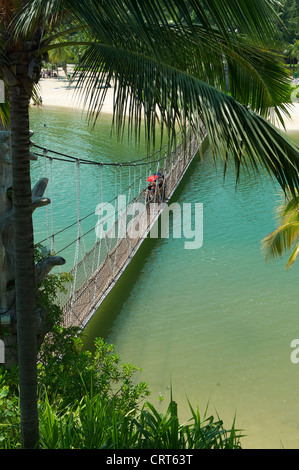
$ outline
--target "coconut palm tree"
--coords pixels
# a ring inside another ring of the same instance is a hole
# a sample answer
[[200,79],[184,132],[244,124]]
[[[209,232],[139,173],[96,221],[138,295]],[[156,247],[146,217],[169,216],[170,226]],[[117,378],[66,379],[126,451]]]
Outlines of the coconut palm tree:
[[[115,101],[113,122],[119,132],[123,130],[128,112],[129,127],[138,138],[142,117],[149,140],[154,137],[157,123],[173,137],[179,125],[184,132],[189,123],[197,133],[200,120],[205,124],[215,157],[222,156],[225,169],[230,159],[235,167],[237,178],[242,167],[251,166],[258,171],[261,167],[277,180],[284,190],[287,186],[294,194],[299,182],[298,172],[299,160],[298,148],[270,123],[272,116],[282,122],[288,110],[285,104],[287,94],[288,76],[279,59],[271,52],[273,32],[277,21],[269,0],[193,0],[148,0],[142,3],[131,0],[34,0],[3,0],[0,9],[1,22],[0,37],[0,76],[6,83],[10,108],[11,141],[13,168],[13,186],[16,310],[18,334],[22,433],[24,447],[33,447],[39,438],[36,408],[36,362],[35,268],[33,252],[32,199],[30,175],[29,124],[28,104],[35,84],[39,81],[42,62],[50,51],[60,47],[82,45],[81,70],[76,73],[78,87],[89,106],[89,117],[97,120],[106,94],[106,84],[113,78]],[[76,43],[72,34],[82,28],[88,32],[90,40]]]
[[296,190],[296,196],[287,193],[283,195],[283,199],[276,209],[276,214],[278,222],[277,228],[262,240],[262,251],[266,260],[281,257],[286,253],[291,252],[285,268],[287,270],[291,268],[297,259],[299,252],[299,194]]

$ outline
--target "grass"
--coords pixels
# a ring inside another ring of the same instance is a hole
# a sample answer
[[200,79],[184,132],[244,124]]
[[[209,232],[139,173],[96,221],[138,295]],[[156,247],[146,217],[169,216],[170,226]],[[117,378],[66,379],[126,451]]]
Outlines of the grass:
[[40,408],[40,448],[45,449],[171,449],[237,449],[241,448],[240,440],[242,436],[233,423],[230,430],[224,429],[222,421],[204,415],[202,420],[198,409],[194,410],[190,404],[191,417],[189,421],[183,424],[179,423],[177,405],[174,401],[170,401],[167,411],[163,414],[159,413],[152,404],[146,402],[137,416],[129,413],[123,415],[113,406],[113,402],[104,400],[99,395],[94,397],[85,396],[82,400],[58,414],[55,411],[55,407],[47,401]]
[[[39,428],[40,434],[39,449],[104,449],[113,450],[130,449],[181,450],[204,449],[240,449],[242,434],[235,426],[235,420],[229,430],[225,429],[221,420],[212,416],[207,416],[207,408],[202,418],[198,408],[194,409],[189,403],[191,418],[186,422],[180,425],[176,401],[170,401],[168,408],[165,413],[159,413],[151,403],[146,402],[136,416],[135,409],[125,414],[113,404],[113,400],[103,399],[100,395],[92,396],[85,395],[80,401],[62,408],[60,402],[50,402],[46,394],[46,399],[39,403]],[[21,449],[18,403],[17,400],[0,424],[0,449]]]

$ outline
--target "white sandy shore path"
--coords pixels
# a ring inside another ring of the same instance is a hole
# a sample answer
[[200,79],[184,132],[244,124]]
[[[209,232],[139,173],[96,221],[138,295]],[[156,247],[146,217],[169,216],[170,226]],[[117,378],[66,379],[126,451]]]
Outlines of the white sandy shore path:
[[[80,103],[80,95],[75,89],[75,84],[70,84],[69,80],[61,74],[59,78],[42,78],[39,83],[40,93],[42,99],[43,107],[55,107],[70,108],[76,110],[87,110],[87,106],[83,107],[82,99]],[[103,113],[112,114],[113,110],[113,88],[108,88],[106,97],[102,111]]]
[[[69,84],[69,80],[65,77],[63,73],[60,73],[60,78],[47,78],[41,79],[39,85],[44,107],[55,107],[70,108],[76,110],[87,110],[87,106],[84,107],[78,100],[78,96],[75,92],[75,86]],[[299,131],[299,103],[293,103],[292,109],[290,109],[291,115],[291,119],[285,118],[286,131]],[[106,98],[102,109],[102,113],[107,114],[113,114],[113,88],[108,88]]]
[[286,117],[284,121],[285,125],[287,131],[299,131],[299,103],[293,103],[292,105],[292,109],[289,110],[289,111],[291,115],[291,119],[286,119]]

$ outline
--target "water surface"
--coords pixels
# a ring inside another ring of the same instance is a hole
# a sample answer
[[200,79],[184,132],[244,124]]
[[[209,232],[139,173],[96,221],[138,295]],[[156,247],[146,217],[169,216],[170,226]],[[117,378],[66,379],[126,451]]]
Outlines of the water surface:
[[[226,427],[230,426],[236,414],[237,426],[244,429],[243,447],[256,448],[299,448],[299,409],[297,395],[299,380],[299,366],[290,362],[291,341],[299,336],[298,294],[299,264],[290,271],[284,271],[286,259],[265,263],[260,250],[260,240],[276,227],[273,212],[279,197],[279,187],[263,176],[258,180],[252,174],[242,177],[236,192],[234,175],[231,170],[223,182],[221,163],[216,169],[208,150],[202,160],[197,157],[172,200],[179,203],[204,203],[204,243],[200,250],[184,250],[185,239],[147,239],[119,283],[86,328],[86,345],[92,348],[95,337],[99,336],[116,345],[116,352],[121,355],[122,360],[143,368],[137,379],[148,381],[151,392],[151,401],[163,410],[170,397],[170,386],[182,420],[190,418],[187,399],[203,413],[208,402],[210,414],[219,414]],[[81,117],[62,110],[31,110],[31,126],[36,133],[33,139],[38,143],[60,150],[67,148],[69,153],[103,161],[130,160],[142,156],[142,148],[109,138],[110,120],[104,117],[93,132]],[[74,174],[67,163],[63,170],[55,169],[54,188],[55,223],[58,228],[73,220],[76,212]],[[93,168],[82,175],[82,213],[94,210],[97,193],[98,174]],[[42,237],[45,229],[45,208],[35,216],[36,236]],[[33,179],[40,177],[44,172],[43,162],[33,163]],[[58,243],[65,243],[70,239],[66,233]],[[299,134],[292,135],[299,143]]]

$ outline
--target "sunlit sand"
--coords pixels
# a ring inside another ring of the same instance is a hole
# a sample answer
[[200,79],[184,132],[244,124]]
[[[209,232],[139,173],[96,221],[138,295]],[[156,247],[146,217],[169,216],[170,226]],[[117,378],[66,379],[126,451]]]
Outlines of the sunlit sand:
[[[84,100],[76,88],[75,84],[70,82],[63,71],[59,68],[59,76],[56,78],[42,78],[39,83],[39,87],[38,92],[42,99],[42,104],[44,107],[51,106],[49,107],[70,108],[77,110],[87,110],[89,103],[84,101]],[[299,130],[299,103],[293,103],[289,111],[291,115],[291,119],[286,118],[284,119],[286,131],[294,131]],[[106,114],[113,114],[113,87],[107,89],[106,97],[101,111]],[[277,124],[277,127],[282,128],[281,124]]]

